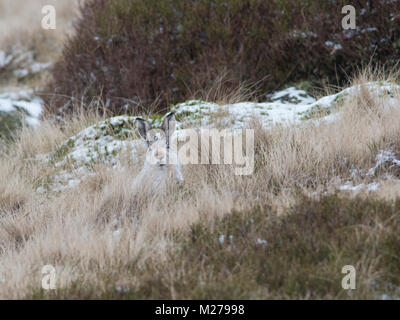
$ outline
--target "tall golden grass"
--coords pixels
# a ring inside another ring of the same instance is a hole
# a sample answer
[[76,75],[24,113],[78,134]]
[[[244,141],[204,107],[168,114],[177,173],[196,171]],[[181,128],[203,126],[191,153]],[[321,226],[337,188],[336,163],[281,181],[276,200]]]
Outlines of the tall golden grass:
[[[283,213],[294,204],[297,194],[301,192],[317,197],[324,193],[336,192],[338,186],[348,180],[368,183],[373,179],[364,175],[351,176],[350,168],[368,169],[373,166],[376,154],[381,149],[400,150],[400,108],[386,108],[386,99],[369,93],[365,85],[370,80],[388,80],[383,75],[365,72],[354,80],[352,84],[359,84],[360,88],[352,98],[345,101],[338,111],[336,120],[328,122],[307,122],[297,125],[263,128],[255,121],[250,125],[256,132],[255,172],[249,176],[234,176],[232,166],[190,165],[183,167],[185,182],[183,187],[170,183],[162,194],[144,194],[132,188],[132,182],[141,168],[141,164],[128,164],[117,171],[101,164],[94,167],[94,174],[77,186],[60,193],[51,192],[44,194],[36,192],[37,182],[55,169],[50,164],[44,165],[32,159],[38,155],[54,150],[55,146],[91,123],[101,120],[99,115],[81,114],[61,125],[46,119],[37,130],[24,128],[19,139],[10,145],[0,156],[0,280],[0,298],[22,298],[41,288],[41,268],[49,263],[57,269],[57,288],[69,287],[77,279],[82,286],[89,284],[99,290],[105,290],[103,278],[105,274],[111,274],[124,284],[133,287],[142,281],[128,270],[133,260],[142,265],[148,261],[164,261],[175,249],[174,235],[178,232],[186,233],[192,224],[200,221],[212,225],[216,218],[224,216],[234,210],[238,211],[252,208],[258,205],[268,205]],[[383,176],[373,178],[382,182],[381,189],[374,194],[383,197],[399,197],[400,187],[396,179],[384,180]],[[115,235],[116,228],[120,229],[121,235]],[[395,98],[400,102],[400,96],[396,93]]]

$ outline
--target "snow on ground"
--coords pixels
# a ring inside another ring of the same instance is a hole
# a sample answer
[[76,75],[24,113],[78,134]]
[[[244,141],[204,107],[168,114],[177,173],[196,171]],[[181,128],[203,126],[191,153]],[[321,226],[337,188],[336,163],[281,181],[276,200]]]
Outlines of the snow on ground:
[[279,101],[284,104],[310,104],[316,101],[316,99],[310,96],[306,91],[297,89],[294,87],[289,87],[289,88],[267,95],[268,99],[275,102]]
[[[380,150],[375,159],[375,166],[369,169],[365,174],[366,177],[372,178],[376,178],[378,170],[384,170],[386,171],[394,169],[400,169],[400,160],[398,160],[395,154],[392,150]],[[348,191],[359,192],[365,190],[371,192],[378,191],[381,186],[381,182],[375,181],[366,185],[363,183],[357,185],[353,185],[352,181],[348,181],[343,185],[339,186],[339,190],[344,191]],[[393,179],[393,177],[389,174],[385,173],[380,179]],[[352,169],[352,175],[356,176],[359,171],[355,169]]]
[[26,123],[34,127],[39,124],[39,118],[42,111],[43,105],[43,101],[39,98],[34,96],[33,90],[23,90],[15,92],[0,93],[0,113],[12,113],[12,112],[20,114],[22,118],[24,118]]
[[35,60],[35,52],[31,50],[26,52],[26,49],[21,46],[15,45],[8,54],[5,50],[0,50],[0,69],[12,71],[12,74],[19,80],[24,78],[30,75],[36,74],[49,67],[52,63],[42,63]]
[[[178,135],[181,127],[212,127],[217,125],[230,128],[241,128],[254,117],[258,118],[262,124],[266,127],[279,123],[283,124],[300,123],[310,121],[333,121],[341,109],[335,109],[339,103],[360,89],[355,86],[343,90],[338,93],[316,100],[304,91],[291,87],[268,96],[269,102],[258,103],[254,102],[244,102],[224,105],[198,100],[192,100],[172,106],[170,110],[175,112],[178,120]],[[76,185],[89,174],[94,164],[99,163],[110,164],[112,168],[118,168],[120,164],[119,156],[122,151],[127,154],[130,161],[137,162],[140,156],[145,153],[146,147],[141,139],[136,139],[137,135],[134,124],[136,117],[126,116],[118,116],[95,124],[83,130],[63,143],[53,152],[38,157],[38,159],[53,163],[55,168],[62,170],[49,179],[57,186],[53,190],[62,190]],[[389,106],[394,102],[394,90],[400,87],[396,85],[371,82],[366,85],[368,90],[384,98]],[[342,190],[359,191],[366,188],[369,192],[379,189],[379,183],[365,184],[354,186],[349,182],[338,188]],[[392,165],[397,165],[394,155],[382,152],[377,158],[376,168],[371,168],[371,172],[381,166],[383,162],[392,161]],[[160,126],[162,118],[155,115],[151,120],[155,127]]]
[[376,165],[368,171],[367,175],[372,176],[376,174],[377,169],[388,166],[387,167],[391,169],[395,167],[400,167],[400,160],[397,159],[393,151],[391,150],[380,150],[376,157]]
[[[264,126],[268,126],[279,123],[283,124],[300,123],[301,121],[313,119],[326,120],[333,120],[334,116],[332,114],[335,107],[340,105],[346,97],[356,93],[360,88],[359,86],[353,86],[343,90],[338,93],[326,96],[316,100],[304,91],[292,87],[273,94],[268,96],[270,102],[242,102],[233,104],[219,105],[215,103],[198,100],[193,100],[178,104],[174,106],[170,109],[176,113],[178,120],[194,126],[207,127],[211,127],[217,125],[233,128],[241,128],[254,117],[258,119]],[[388,107],[393,105],[398,101],[394,97],[394,91],[400,89],[399,85],[384,83],[370,82],[365,85],[370,92],[375,94],[383,99],[387,99]]]
[[[39,118],[42,111],[43,101],[39,98],[34,96],[33,90],[24,88],[10,88],[4,87],[0,92],[0,137],[5,138],[13,137],[18,129],[24,124],[34,127],[39,124]],[[0,50],[0,71],[4,84],[10,80],[19,82],[29,79],[33,76],[40,73],[51,65],[51,63],[43,63],[36,60],[36,53],[18,44],[16,44],[5,50]]]
[[134,124],[136,117],[124,116],[117,116],[95,124],[83,130],[76,135],[70,138],[58,146],[55,151],[43,155],[39,155],[36,160],[52,163],[54,167],[60,169],[56,174],[48,178],[50,185],[39,187],[38,192],[44,192],[48,186],[54,191],[61,191],[77,185],[84,179],[91,174],[92,168],[96,163],[105,163],[110,165],[114,169],[121,167],[121,154],[127,155],[129,161],[135,162],[139,161],[139,156],[146,151],[145,143],[140,139],[133,139],[136,136]]
[[120,151],[128,150],[132,152],[132,159],[136,159],[136,154],[138,147],[143,146],[142,140],[136,139],[131,139],[135,132],[134,122],[137,117],[123,116],[117,116],[95,124],[83,130],[76,135],[70,138],[63,143],[52,153],[45,155],[48,159],[56,160],[55,165],[57,167],[64,166],[71,163],[74,167],[89,166],[94,163],[101,162],[117,166],[118,160],[116,156]]
[[363,183],[360,184],[355,186],[350,182],[347,182],[347,183],[339,187],[339,190],[344,191],[350,191],[359,192],[363,190],[367,190],[369,192],[377,191],[379,188],[380,187],[380,183],[378,182],[374,182],[366,185]]

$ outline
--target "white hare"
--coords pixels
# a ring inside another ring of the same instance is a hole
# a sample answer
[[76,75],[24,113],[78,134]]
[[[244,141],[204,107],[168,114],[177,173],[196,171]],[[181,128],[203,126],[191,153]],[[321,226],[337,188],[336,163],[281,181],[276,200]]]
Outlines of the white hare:
[[134,182],[135,187],[144,190],[150,181],[151,192],[164,187],[168,177],[174,176],[172,177],[180,183],[184,180],[179,161],[178,154],[175,143],[172,143],[172,136],[176,127],[176,122],[174,112],[169,112],[164,118],[162,123],[161,130],[154,130],[148,121],[140,117],[136,118],[135,123],[140,135],[145,141],[147,145],[147,151],[144,165]]

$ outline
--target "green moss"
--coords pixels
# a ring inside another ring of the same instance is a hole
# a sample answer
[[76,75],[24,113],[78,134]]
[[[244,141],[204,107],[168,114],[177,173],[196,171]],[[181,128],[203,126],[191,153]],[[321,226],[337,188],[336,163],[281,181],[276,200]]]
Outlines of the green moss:
[[347,97],[347,94],[345,93],[341,94],[338,94],[335,98],[333,104],[333,106],[338,107],[342,106],[344,102],[346,97]]
[[311,108],[311,109],[304,112],[298,114],[302,115],[301,120],[307,120],[320,118],[328,115],[332,113],[332,112],[331,108],[327,107],[323,107],[319,105],[316,105]]

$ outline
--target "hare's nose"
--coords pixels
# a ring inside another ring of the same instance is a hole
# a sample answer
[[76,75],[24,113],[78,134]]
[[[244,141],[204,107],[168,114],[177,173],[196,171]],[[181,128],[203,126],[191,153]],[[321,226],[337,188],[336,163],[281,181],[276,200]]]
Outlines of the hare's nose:
[[164,152],[160,150],[156,150],[155,155],[156,159],[163,159],[164,157]]

